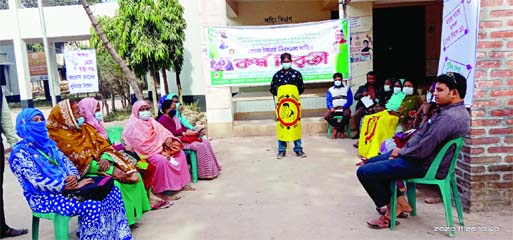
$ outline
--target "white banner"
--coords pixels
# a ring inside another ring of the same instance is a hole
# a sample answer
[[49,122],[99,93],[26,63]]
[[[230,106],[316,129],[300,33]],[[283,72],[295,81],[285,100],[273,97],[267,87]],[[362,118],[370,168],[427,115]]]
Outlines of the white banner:
[[340,19],[319,22],[266,26],[252,26],[236,27],[228,26],[208,28],[208,49],[210,68],[211,86],[244,86],[269,85],[275,72],[281,68],[280,55],[288,51],[292,56],[292,68],[301,71],[305,83],[332,81],[332,73],[341,72],[345,80],[351,77],[350,70],[349,21]]
[[98,92],[99,90],[98,76],[95,50],[93,49],[86,50],[68,51],[64,54],[66,70],[66,77],[69,83],[69,87],[70,93],[81,93]]
[[457,72],[467,78],[467,92],[464,100],[467,107],[471,106],[473,98],[474,82],[474,78],[476,66],[476,50],[478,37],[479,11],[479,1],[475,0],[445,0],[443,10],[441,49],[440,59],[439,62],[438,75],[448,72]]

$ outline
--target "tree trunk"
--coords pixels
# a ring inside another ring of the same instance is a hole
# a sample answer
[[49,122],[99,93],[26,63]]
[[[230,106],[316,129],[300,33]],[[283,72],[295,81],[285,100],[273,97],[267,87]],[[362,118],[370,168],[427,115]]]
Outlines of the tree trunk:
[[180,78],[180,72],[175,69],[176,82],[177,84],[178,93],[177,93],[179,97],[179,100],[183,105],[184,101],[183,103],[182,88]]
[[158,113],[159,109],[158,107],[158,103],[159,99],[157,95],[157,83],[159,83],[159,74],[158,70],[156,71],[151,70],[150,72],[153,83],[152,96],[153,101],[154,113]]
[[116,111],[115,102],[115,95],[113,94],[111,94],[111,100],[112,108],[112,112],[115,112]]
[[169,92],[168,84],[167,80],[167,76],[166,69],[163,69],[161,70],[164,84],[164,90],[166,91],[163,93],[167,95]]
[[[137,84],[135,75],[133,73],[128,67],[123,59],[119,55],[116,50],[112,47],[106,35],[103,31],[101,27],[98,23],[93,14],[86,0],[81,0],[82,5],[88,16],[95,30],[99,36],[104,46],[108,51],[121,68],[123,72],[127,78],[129,83],[132,87],[135,93],[138,100],[142,100],[144,99],[141,91]],[[114,105],[113,108],[114,110]]]

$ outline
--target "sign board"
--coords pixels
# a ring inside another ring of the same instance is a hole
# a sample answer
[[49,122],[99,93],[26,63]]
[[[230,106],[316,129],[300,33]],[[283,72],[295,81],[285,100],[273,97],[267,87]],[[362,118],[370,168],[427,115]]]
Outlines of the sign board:
[[70,93],[79,93],[98,92],[99,90],[98,74],[97,70],[95,49],[85,50],[67,51],[64,56],[66,69],[66,77],[69,83],[69,89]]
[[208,52],[210,72],[210,85],[215,86],[246,86],[269,85],[275,72],[281,69],[280,54],[287,52],[292,55],[292,68],[301,72],[305,83],[333,81],[331,76],[336,72],[341,72],[346,80],[351,77],[350,68],[350,33],[348,20],[339,19],[326,21],[309,23],[266,26],[247,26],[239,27],[235,26],[209,27],[207,31],[208,41]]
[[43,52],[37,52],[33,53],[28,53],[28,59],[30,76],[43,75],[47,75],[47,68],[46,64],[45,53]]

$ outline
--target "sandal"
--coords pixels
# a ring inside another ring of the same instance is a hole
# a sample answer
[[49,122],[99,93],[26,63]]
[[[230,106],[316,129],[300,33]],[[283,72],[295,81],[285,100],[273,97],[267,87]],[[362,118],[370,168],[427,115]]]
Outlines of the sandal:
[[[378,229],[389,228],[390,226],[390,219],[386,216],[381,216],[380,218],[373,220],[367,221],[368,225],[372,228],[374,229]],[[396,226],[400,224],[400,222],[396,221]]]
[[28,233],[28,230],[26,229],[15,229],[8,227],[7,226],[7,230],[3,233],[0,236],[0,238],[16,237],[17,236],[23,235]]
[[359,163],[358,161],[355,165],[357,166],[361,166],[365,164],[367,160],[367,158],[361,158]]
[[181,199],[181,196],[175,195],[171,195],[173,196],[168,196],[167,199],[173,201],[175,201]]
[[164,200],[160,201],[156,204],[151,206],[152,210],[156,210],[168,208],[173,205],[174,205],[174,204],[167,200]]
[[187,185],[183,187],[182,190],[183,191],[193,191],[197,190],[189,185]]

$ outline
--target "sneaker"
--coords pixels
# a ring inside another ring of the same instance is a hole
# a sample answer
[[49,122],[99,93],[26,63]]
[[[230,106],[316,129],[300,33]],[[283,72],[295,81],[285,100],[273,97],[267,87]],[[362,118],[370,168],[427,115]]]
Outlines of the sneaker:
[[296,156],[303,158],[307,157],[307,155],[302,151],[298,151],[300,152],[296,152]]
[[284,152],[279,152],[277,155],[277,159],[280,159],[286,156],[286,153]]

